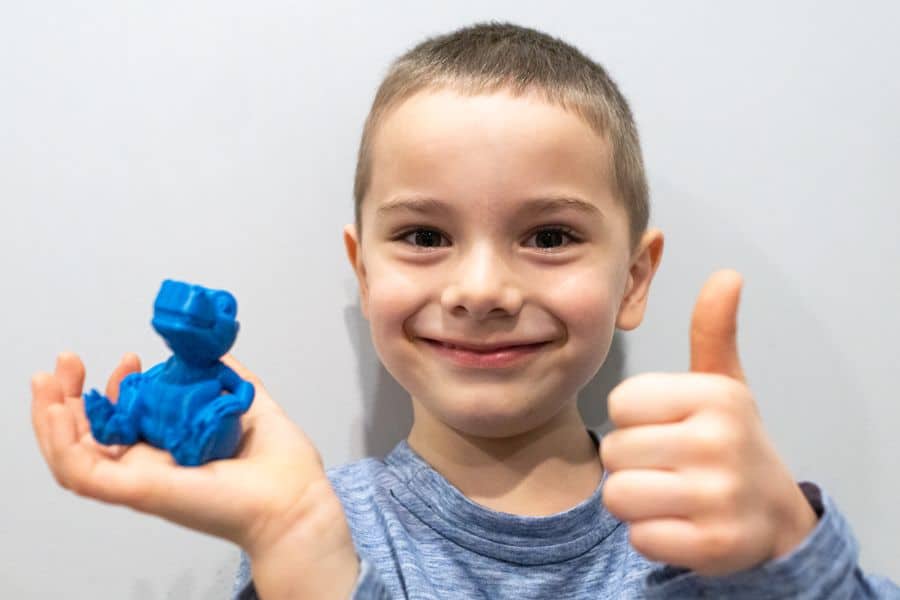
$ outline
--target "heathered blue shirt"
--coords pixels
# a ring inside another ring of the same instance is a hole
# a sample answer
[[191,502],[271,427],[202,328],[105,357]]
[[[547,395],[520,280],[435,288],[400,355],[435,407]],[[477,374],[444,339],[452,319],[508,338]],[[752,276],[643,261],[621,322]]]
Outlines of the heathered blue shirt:
[[[327,470],[328,477],[342,503],[362,566],[352,599],[471,600],[510,598],[518,600],[596,600],[646,598],[727,598],[759,600],[773,598],[900,598],[900,589],[887,579],[865,574],[857,567],[857,545],[848,525],[831,499],[809,483],[801,487],[820,517],[817,526],[804,542],[788,555],[735,575],[713,578],[700,576],[686,570],[648,561],[629,545],[626,526],[606,510],[601,500],[606,474],[590,498],[562,513],[542,517],[522,516],[494,511],[471,501],[411,449],[403,440],[383,460],[369,458]],[[257,599],[250,576],[250,566],[244,554],[235,584],[235,599]]]

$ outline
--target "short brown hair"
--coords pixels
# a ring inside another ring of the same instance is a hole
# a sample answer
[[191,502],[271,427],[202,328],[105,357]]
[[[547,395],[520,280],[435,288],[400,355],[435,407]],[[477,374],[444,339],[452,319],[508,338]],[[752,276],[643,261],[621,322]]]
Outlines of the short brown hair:
[[463,94],[474,95],[506,90],[517,96],[536,90],[549,102],[574,112],[610,144],[612,153],[610,168],[613,178],[613,191],[623,204],[629,217],[631,246],[635,247],[646,228],[649,217],[649,194],[637,130],[629,106],[613,81],[601,66],[567,43],[536,30],[507,23],[490,22],[472,25],[450,33],[426,39],[394,61],[378,89],[362,133],[354,184],[355,214],[357,228],[361,235],[361,206],[371,181],[372,143],[374,132],[389,111],[416,93],[425,89],[450,88]]

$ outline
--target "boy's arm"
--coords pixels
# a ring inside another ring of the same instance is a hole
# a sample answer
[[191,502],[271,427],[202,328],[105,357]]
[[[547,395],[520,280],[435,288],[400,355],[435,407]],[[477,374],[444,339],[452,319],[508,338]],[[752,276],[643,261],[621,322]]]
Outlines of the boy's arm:
[[[348,597],[352,600],[392,600],[387,590],[372,564],[364,559],[359,562],[359,573],[351,593]],[[242,564],[235,583],[235,593],[232,600],[259,600],[260,598],[250,574],[251,570],[249,560],[242,554]],[[297,596],[301,598],[306,596]]]
[[753,395],[746,383],[737,350],[736,328],[741,279],[735,272],[721,272],[710,278],[697,300],[691,325],[691,373],[645,374],[628,379],[611,392],[608,398],[609,417],[617,428],[601,439],[601,457],[608,474],[602,498],[610,512],[629,525],[629,540],[632,546],[649,560],[671,566],[650,576],[648,592],[663,580],[672,580],[657,597],[692,597],[709,590],[713,597],[792,598],[871,597],[878,588],[890,597],[900,597],[893,586],[862,575],[856,565],[856,547],[847,524],[833,505],[824,501],[817,516],[814,502],[799,488],[765,432]]
[[692,598],[707,597],[762,600],[779,598],[803,600],[864,598],[869,599],[900,599],[900,588],[886,578],[865,573],[858,567],[858,547],[849,525],[830,497],[813,484],[805,482],[799,485],[819,517],[816,526],[806,539],[788,554],[744,571],[721,577],[704,577],[686,569],[669,566],[661,566],[650,573],[645,582],[645,594],[648,599]]
[[258,594],[266,600],[307,598],[345,600],[349,598],[359,571],[359,563],[345,517],[340,502],[327,481],[323,480],[309,487],[301,505],[296,506],[296,526],[289,528],[266,540],[263,545],[245,549],[250,557],[252,574]]
[[[116,451],[99,445],[92,437],[82,401],[85,367],[76,355],[69,353],[60,356],[54,373],[37,373],[32,380],[32,421],[39,447],[59,485],[80,495],[159,516],[183,526],[232,541],[247,551],[253,562],[254,577],[263,599],[349,597],[360,568],[340,502],[328,482],[321,457],[314,445],[271,398],[259,380],[230,357],[222,359],[245,380],[252,382],[257,394],[249,410],[241,418],[243,438],[236,457],[195,467],[175,465],[166,451],[141,443]],[[107,396],[115,400],[121,381],[130,373],[141,372],[139,359],[127,354],[108,381]]]
[[340,501],[329,484],[323,482],[309,492],[303,506],[298,506],[298,527],[285,531],[276,539],[260,548],[247,548],[238,576],[235,600],[249,600],[259,598],[266,600],[316,598],[372,600],[390,599],[387,591],[371,564],[358,558]]

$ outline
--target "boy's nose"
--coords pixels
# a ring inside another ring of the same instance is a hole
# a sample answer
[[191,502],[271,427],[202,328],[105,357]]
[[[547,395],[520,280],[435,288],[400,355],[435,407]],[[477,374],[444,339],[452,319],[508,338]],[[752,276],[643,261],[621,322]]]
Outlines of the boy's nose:
[[457,314],[464,311],[472,317],[480,320],[488,317],[497,312],[497,316],[518,314],[524,300],[520,286],[516,281],[515,275],[505,262],[489,248],[483,247],[473,250],[463,257],[455,269],[451,269],[451,276],[441,296],[441,303],[445,310],[453,314]]

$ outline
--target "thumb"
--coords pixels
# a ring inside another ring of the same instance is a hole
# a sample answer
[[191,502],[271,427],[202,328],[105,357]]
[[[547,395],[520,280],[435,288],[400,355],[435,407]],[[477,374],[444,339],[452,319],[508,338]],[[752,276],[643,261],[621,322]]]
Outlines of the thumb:
[[743,282],[740,274],[733,270],[720,270],[710,276],[701,291],[696,302],[692,318],[690,336],[691,371],[725,375],[743,382],[745,380],[737,349],[737,314],[741,290]]
[[252,383],[255,387],[262,388],[262,382],[256,374],[250,371],[247,367],[237,360],[234,356],[229,353],[221,357],[220,361],[230,368],[242,378]]

